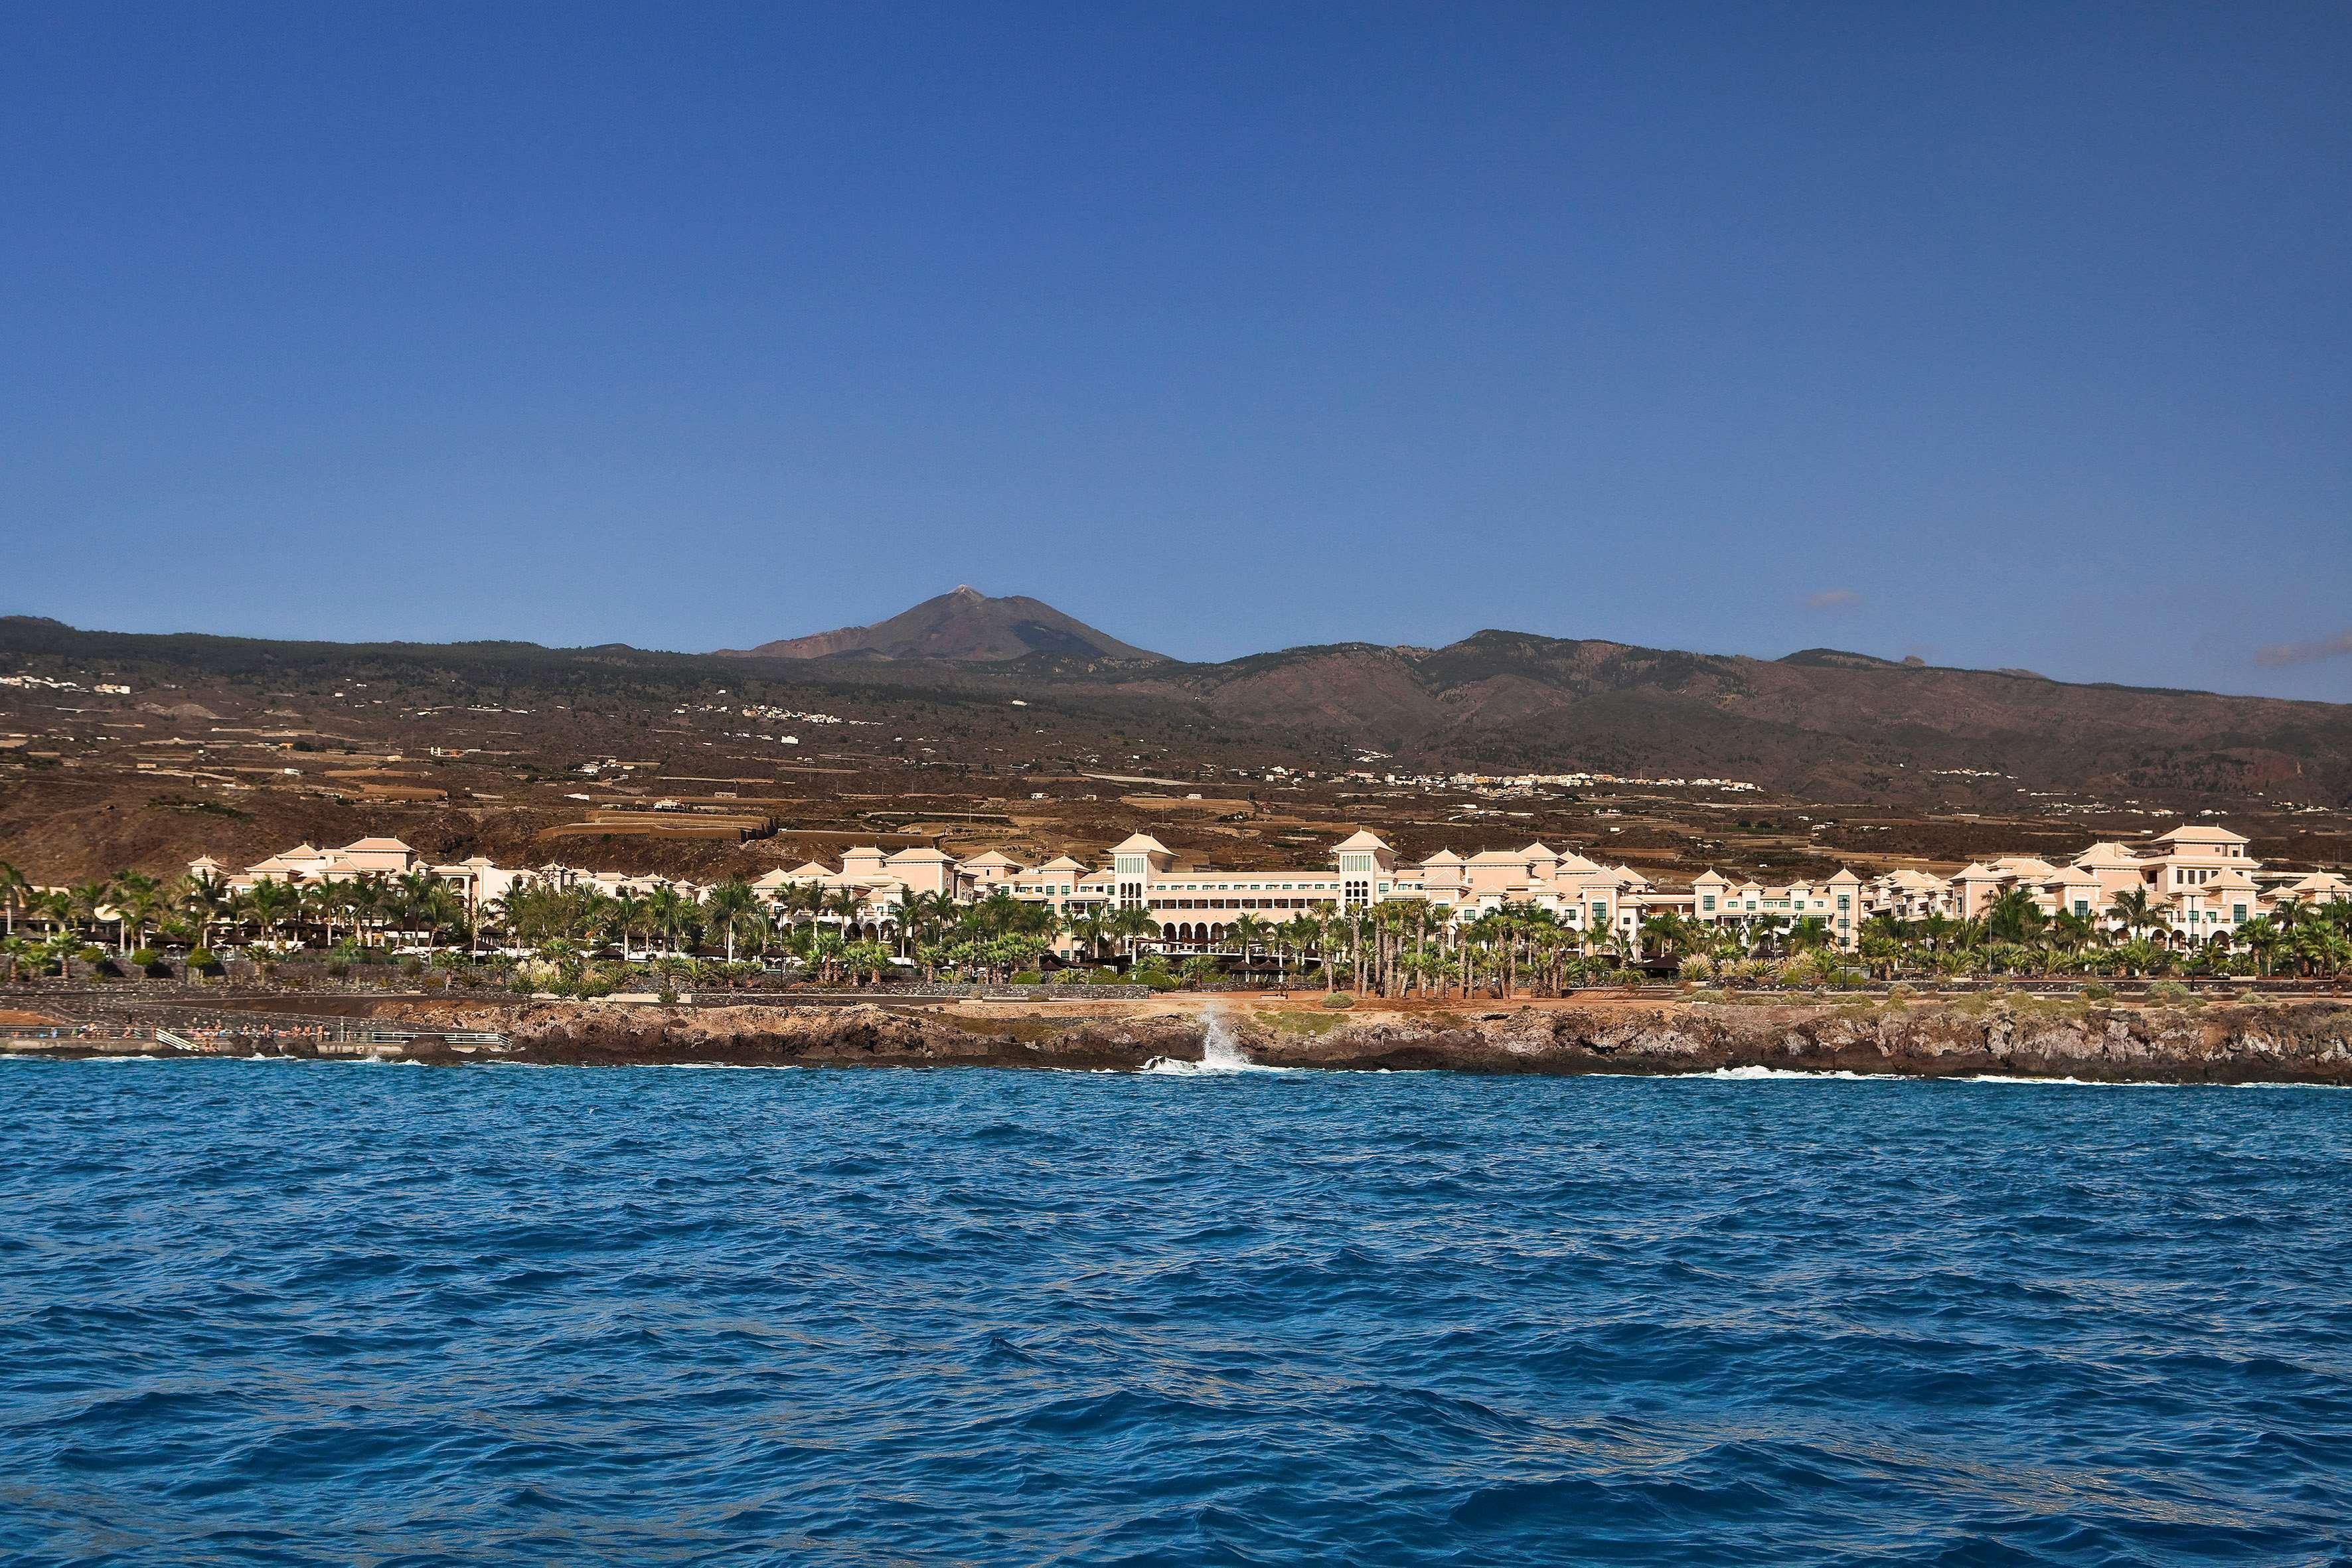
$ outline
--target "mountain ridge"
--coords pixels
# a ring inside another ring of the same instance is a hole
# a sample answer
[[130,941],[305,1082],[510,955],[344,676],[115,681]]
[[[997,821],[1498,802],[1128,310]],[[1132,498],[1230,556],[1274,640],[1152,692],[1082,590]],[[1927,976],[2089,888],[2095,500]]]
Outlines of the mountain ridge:
[[814,655],[663,653],[616,646],[565,650],[509,642],[352,645],[75,631],[52,621],[0,617],[0,653],[140,661],[246,676],[395,668],[445,680],[507,679],[517,690],[631,686],[648,690],[768,682],[874,702],[1027,703],[1117,725],[1188,726],[1203,746],[1239,744],[1294,758],[1378,752],[1401,771],[1586,772],[1737,778],[1820,798],[1918,796],[1940,775],[2000,780],[2000,789],[2093,791],[2126,799],[2150,792],[2352,803],[2352,705],[2105,683],[2067,683],[2021,671],[1972,670],[1815,648],[1772,659],[1486,629],[1434,650],[1353,641],[1280,649],[1213,664],[1106,657],[1108,637],[1075,651],[1054,637],[997,644],[977,658],[954,658],[865,648]]

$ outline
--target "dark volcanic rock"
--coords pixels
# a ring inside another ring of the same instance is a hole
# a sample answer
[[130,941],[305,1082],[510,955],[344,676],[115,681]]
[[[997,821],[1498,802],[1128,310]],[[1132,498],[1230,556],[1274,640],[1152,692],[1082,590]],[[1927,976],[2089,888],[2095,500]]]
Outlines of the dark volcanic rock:
[[541,1005],[480,1026],[502,1028],[516,1056],[534,1062],[592,1065],[638,1063],[793,1066],[1008,1066],[1090,1069],[1136,1069],[1157,1056],[1200,1056],[1200,1033],[1176,1020],[1084,1019],[1054,1024],[1034,1019],[980,1020],[878,1006],[824,1007],[740,1006],[700,1008],[592,1004],[583,1005]]
[[[2077,1002],[2021,1001],[1902,1006],[1895,1004],[1531,1006],[1474,1014],[1360,1012],[1337,1021],[1309,1014],[1227,1015],[1225,1026],[1249,1058],[1265,1065],[1333,1069],[1440,1069],[1491,1073],[1689,1073],[1748,1068],[1927,1077],[2011,1076],[2111,1081],[2352,1083],[2352,1007],[2324,1002],[2169,1008],[2095,1007]],[[1198,1061],[1203,1050],[1202,1016],[1145,1005],[1129,1016],[986,1017],[877,1005],[669,1008],[620,1003],[433,1009],[433,1027],[500,1030],[515,1058],[536,1062],[845,1066],[983,1066],[1134,1070],[1159,1058]]]
[[2330,1004],[2143,1009],[2029,1003],[1973,1007],[1867,1005],[1807,1007],[1741,1005],[1526,1009],[1457,1024],[1375,1017],[1318,1036],[1288,1035],[1253,1025],[1237,1030],[1252,1058],[1273,1065],[1549,1073],[1692,1073],[1746,1068],[1929,1077],[2012,1076],[2110,1081],[2214,1082],[2292,1081],[2352,1085],[2352,1009]]

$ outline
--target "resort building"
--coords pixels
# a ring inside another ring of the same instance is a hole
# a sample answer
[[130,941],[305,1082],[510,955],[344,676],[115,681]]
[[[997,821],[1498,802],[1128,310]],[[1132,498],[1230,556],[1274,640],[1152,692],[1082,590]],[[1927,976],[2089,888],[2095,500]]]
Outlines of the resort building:
[[[2288,904],[2352,900],[2352,881],[2335,872],[2265,872],[2242,837],[2220,827],[2181,826],[2136,848],[2117,842],[2095,842],[2063,866],[2027,855],[1973,861],[1948,875],[1915,866],[1864,877],[1845,868],[1824,879],[1775,885],[1705,871],[1685,889],[1662,886],[1642,872],[1541,844],[1402,861],[1379,836],[1360,830],[1336,844],[1322,865],[1244,871],[1191,866],[1149,834],[1132,834],[1092,866],[1066,855],[1028,867],[995,849],[960,860],[934,847],[850,847],[836,866],[815,860],[766,873],[751,885],[761,900],[839,922],[852,935],[886,938],[900,928],[908,901],[919,897],[967,903],[1000,897],[1047,907],[1065,920],[1128,909],[1146,911],[1159,932],[1147,942],[1176,952],[1222,950],[1238,920],[1276,925],[1305,913],[1346,914],[1410,899],[1445,921],[1465,921],[1507,907],[1541,909],[1600,950],[1639,955],[1644,921],[1665,913],[1702,925],[1793,931],[1809,925],[1839,948],[1853,950],[1870,917],[1973,921],[2021,889],[2044,916],[2077,915],[2109,931],[2145,931],[2177,947],[2221,939]],[[397,838],[368,837],[333,850],[303,844],[230,874],[207,857],[189,868],[241,891],[266,880],[299,883],[426,875],[452,885],[473,911],[489,907],[520,881],[645,896],[667,886],[698,899],[709,890],[692,883],[552,866],[511,870],[483,858],[430,866]],[[2127,897],[2146,902],[2144,916],[2118,906]]]

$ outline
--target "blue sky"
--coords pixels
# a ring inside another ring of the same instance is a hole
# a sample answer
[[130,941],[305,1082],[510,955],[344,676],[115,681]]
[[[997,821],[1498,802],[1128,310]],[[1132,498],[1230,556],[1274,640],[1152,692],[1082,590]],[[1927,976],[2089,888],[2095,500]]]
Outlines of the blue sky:
[[0,10],[0,607],[110,627],[351,637],[496,637],[707,649],[877,618],[959,583],[1039,596],[1134,642],[1199,658],[1326,639],[1438,644],[1486,626],[1771,656],[1819,644],[2056,675],[2352,700],[2352,10],[2341,5],[1838,6],[113,6]]

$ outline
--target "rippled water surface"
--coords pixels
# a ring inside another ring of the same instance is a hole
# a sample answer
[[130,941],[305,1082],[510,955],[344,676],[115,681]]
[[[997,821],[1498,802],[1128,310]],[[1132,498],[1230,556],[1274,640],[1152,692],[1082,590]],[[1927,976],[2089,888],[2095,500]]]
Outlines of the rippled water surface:
[[240,1062],[0,1063],[0,1560],[43,1563],[777,1563],[2343,1562],[2352,1512],[2352,1095],[2326,1091],[1683,1079],[1497,1080],[1428,1075],[1095,1076],[980,1071],[457,1070]]

